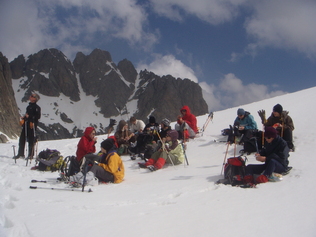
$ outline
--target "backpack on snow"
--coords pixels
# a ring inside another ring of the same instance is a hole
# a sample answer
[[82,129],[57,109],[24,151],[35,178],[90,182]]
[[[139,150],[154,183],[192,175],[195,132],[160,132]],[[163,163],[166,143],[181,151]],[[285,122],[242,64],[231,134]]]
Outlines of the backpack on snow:
[[65,164],[63,157],[61,156],[59,151],[54,149],[48,149],[41,151],[38,155],[37,159],[36,159],[39,163],[37,167],[36,168],[41,171],[55,171],[60,170],[64,168]]
[[63,170],[62,171],[66,177],[69,177],[74,175],[79,172],[80,172],[80,166],[81,166],[79,162],[76,157],[77,156],[68,156],[64,159],[65,165],[65,166]]
[[245,160],[240,156],[238,157],[232,157],[227,159],[227,163],[224,166],[224,179],[219,180],[217,183],[230,184],[233,186],[239,185],[243,184],[243,178],[245,174]]

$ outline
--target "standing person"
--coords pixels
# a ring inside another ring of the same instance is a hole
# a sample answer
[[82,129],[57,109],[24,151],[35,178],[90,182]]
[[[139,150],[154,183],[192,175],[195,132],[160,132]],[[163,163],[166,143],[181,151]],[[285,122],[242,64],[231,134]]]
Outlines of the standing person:
[[196,116],[192,114],[189,107],[185,105],[180,109],[181,115],[178,116],[177,123],[175,126],[175,130],[177,130],[179,134],[179,138],[181,139],[194,138],[198,132]]
[[[260,153],[255,153],[256,160],[265,163],[263,164],[251,164],[246,166],[245,172],[244,183],[252,185],[254,183],[264,183],[270,181],[277,181],[277,179],[273,176],[273,172],[281,174],[287,170],[289,162],[288,160],[289,154],[289,148],[287,144],[277,133],[276,129],[272,127],[266,127],[265,130],[264,136],[267,143],[265,149],[261,150]],[[255,180],[254,175],[259,175]]]
[[293,137],[292,132],[294,129],[294,124],[292,118],[288,115],[288,111],[283,110],[283,107],[279,104],[278,104],[273,107],[273,111],[271,115],[264,124],[266,127],[271,126],[277,129],[278,133],[287,143],[292,152],[293,150],[294,152],[295,148],[293,142]]
[[26,113],[21,119],[20,123],[22,127],[22,131],[19,140],[19,147],[18,154],[14,157],[15,159],[20,158],[24,158],[25,156],[24,152],[25,148],[25,143],[28,142],[28,154],[27,158],[29,158],[33,157],[34,153],[34,144],[37,140],[36,135],[36,131],[38,124],[38,120],[40,119],[41,115],[41,108],[37,104],[40,98],[39,94],[33,93],[32,93],[29,98],[29,104],[26,109]]
[[165,142],[161,148],[154,153],[153,153],[151,157],[147,162],[143,163],[138,163],[140,168],[147,168],[152,171],[155,171],[162,168],[165,164],[166,163],[173,163],[174,165],[178,165],[184,161],[184,153],[182,145],[178,140],[178,132],[175,130],[169,130],[165,139]]
[[101,149],[102,155],[98,164],[94,164],[91,168],[90,171],[94,173],[95,175],[100,181],[105,182],[119,183],[123,181],[125,173],[124,165],[119,155],[116,153],[115,148],[116,148],[114,144],[113,139],[109,138],[108,138],[101,143]]
[[97,142],[96,132],[94,128],[92,127],[87,127],[85,130],[84,134],[81,138],[77,146],[76,157],[77,160],[80,165],[82,161],[82,158],[86,155],[90,153],[95,153],[96,151],[95,145]]

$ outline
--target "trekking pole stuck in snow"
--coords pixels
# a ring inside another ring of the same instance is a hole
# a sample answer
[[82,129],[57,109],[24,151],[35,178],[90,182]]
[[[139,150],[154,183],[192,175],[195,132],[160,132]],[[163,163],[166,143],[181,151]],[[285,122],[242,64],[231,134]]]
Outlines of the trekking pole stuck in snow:
[[210,121],[214,120],[213,119],[214,114],[215,113],[211,112],[210,113],[207,118],[207,119],[202,128],[201,134],[202,132],[201,136],[203,136],[203,134]]
[[222,167],[221,174],[222,176],[223,171],[227,156],[228,152],[228,149],[230,144],[228,143],[227,142],[227,146],[224,158]]
[[[76,191],[83,192],[79,189],[69,188],[57,188],[43,187],[33,186],[28,187],[31,189],[43,189],[52,190],[67,191]],[[86,192],[92,192],[92,191],[91,187],[89,190],[83,190]]]
[[15,160],[15,164],[16,162],[16,158],[15,145],[12,145],[13,151],[14,156],[13,156]]

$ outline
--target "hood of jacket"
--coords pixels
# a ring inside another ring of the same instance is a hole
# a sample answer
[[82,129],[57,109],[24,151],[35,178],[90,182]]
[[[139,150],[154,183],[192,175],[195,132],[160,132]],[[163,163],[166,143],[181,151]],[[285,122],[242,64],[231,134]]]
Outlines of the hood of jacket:
[[92,127],[88,127],[85,129],[84,136],[90,140],[91,140],[91,139],[90,135],[93,130],[96,130]]

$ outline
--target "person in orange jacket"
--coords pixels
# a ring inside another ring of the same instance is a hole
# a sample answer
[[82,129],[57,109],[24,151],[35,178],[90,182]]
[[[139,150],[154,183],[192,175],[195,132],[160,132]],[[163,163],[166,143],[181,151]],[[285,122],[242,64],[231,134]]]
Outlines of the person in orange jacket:
[[95,175],[99,180],[99,181],[106,182],[119,183],[123,181],[125,173],[124,165],[120,157],[116,152],[116,147],[112,138],[108,138],[101,143],[101,149],[102,155],[98,162],[94,162],[96,163],[91,167],[90,171],[94,173]]
[[95,145],[97,141],[96,132],[94,128],[92,127],[87,127],[85,130],[84,134],[81,138],[77,146],[76,157],[78,162],[81,163],[83,157],[88,154],[91,153],[95,153],[96,151]]

